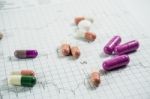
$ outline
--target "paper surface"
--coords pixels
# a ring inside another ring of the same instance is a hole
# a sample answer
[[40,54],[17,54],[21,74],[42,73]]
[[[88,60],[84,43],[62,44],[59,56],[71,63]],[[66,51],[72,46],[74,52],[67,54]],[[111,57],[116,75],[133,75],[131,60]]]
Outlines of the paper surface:
[[[59,0],[0,0],[0,32],[4,33],[4,38],[0,42],[0,99],[75,99],[137,99],[150,99],[150,63],[149,59],[150,49],[150,44],[149,40],[150,38],[150,34],[145,34],[144,31],[138,22],[132,15],[129,11],[127,11],[123,4],[120,0]],[[92,69],[96,68],[98,69],[102,69],[102,62],[107,59],[108,59],[114,56],[104,56],[102,52],[104,46],[113,35],[120,35],[122,38],[122,43],[132,40],[138,40],[140,43],[140,47],[136,53],[130,54],[130,61],[129,65],[125,68],[114,71],[101,74],[101,83],[99,87],[95,89],[89,88],[88,83],[88,77]],[[91,30],[97,34],[97,38],[96,41],[89,43],[83,40],[80,40],[73,37],[75,33],[76,26],[72,25],[75,16],[89,16],[93,17],[94,21]],[[10,86],[7,83],[7,78],[12,71],[22,70],[20,69],[30,69],[34,70],[37,74],[37,84],[33,88],[29,88]],[[71,43],[79,46],[81,50],[81,56],[78,60],[73,60],[72,57],[66,57],[62,58],[58,57],[56,50],[61,43],[66,40]],[[18,60],[16,59],[10,60],[9,57],[12,57],[14,52],[17,49],[37,49],[40,55],[36,59]]]

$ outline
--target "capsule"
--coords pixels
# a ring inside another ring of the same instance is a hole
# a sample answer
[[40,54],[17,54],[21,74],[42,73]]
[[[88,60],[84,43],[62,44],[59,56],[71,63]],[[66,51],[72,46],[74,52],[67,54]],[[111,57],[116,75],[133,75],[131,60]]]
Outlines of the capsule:
[[97,71],[93,71],[90,76],[90,82],[93,86],[98,87],[101,81],[100,78],[100,73]]
[[31,76],[35,76],[35,72],[33,70],[25,69],[20,71],[15,71],[10,74],[15,75],[22,75]]
[[92,22],[93,24],[93,19],[89,17],[78,16],[80,17],[76,17],[74,20],[75,24],[78,25],[80,21],[84,20],[88,20]]
[[0,41],[3,37],[3,33],[0,32]]
[[115,49],[115,54],[119,55],[129,53],[135,51],[139,48],[139,42],[135,40],[131,40],[133,41],[130,41],[124,44],[120,45],[118,45]]
[[34,76],[30,76],[18,75],[11,75],[8,80],[8,83],[12,85],[22,86],[27,87],[33,87],[36,83],[36,78]]
[[73,46],[72,48],[71,46],[71,55],[76,59],[80,57],[80,50],[77,46]]
[[60,48],[58,50],[58,54],[61,56],[69,56],[71,53],[70,45],[68,44],[62,44]]
[[92,25],[91,21],[87,20],[83,20],[79,22],[78,26],[79,30],[85,31],[89,31]]
[[77,36],[78,34],[78,37],[80,37],[84,38],[88,41],[94,41],[96,38],[96,34],[92,32],[78,32]]
[[111,59],[104,61],[102,65],[104,70],[108,71],[122,67],[126,66],[129,62],[130,60],[128,55],[120,55],[122,56],[117,56]]
[[107,54],[112,54],[116,46],[120,44],[121,40],[121,37],[119,36],[114,36],[105,46],[104,48],[104,52]]
[[17,50],[14,52],[14,56],[21,59],[30,58],[36,58],[38,54],[37,50]]

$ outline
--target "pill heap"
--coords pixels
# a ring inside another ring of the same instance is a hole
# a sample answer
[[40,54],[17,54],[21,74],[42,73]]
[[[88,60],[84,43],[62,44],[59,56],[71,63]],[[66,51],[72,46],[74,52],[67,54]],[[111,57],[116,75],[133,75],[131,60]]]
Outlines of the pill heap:
[[93,32],[91,32],[89,31],[91,27],[93,22],[94,22],[92,18],[86,17],[77,17],[74,19],[74,22],[78,27],[77,33],[77,37],[82,38],[83,38],[88,41],[94,41],[96,38],[96,34]]
[[115,54],[116,56],[110,59],[103,62],[102,66],[104,70],[108,71],[122,67],[126,66],[126,64],[127,66],[130,60],[129,56],[126,54],[136,51],[139,47],[139,42],[135,40],[133,40],[123,44],[119,44],[121,43],[121,37],[119,36],[114,36],[104,47],[104,52],[105,54],[109,54],[110,55]]
[[62,44],[58,49],[58,55],[61,56],[71,56],[75,59],[79,58],[80,56],[80,50],[78,46],[72,45],[65,43],[66,44]]
[[25,70],[17,71],[12,72],[8,79],[8,84],[17,86],[32,87],[36,84],[36,80],[35,73],[33,70],[27,70],[29,69]]
[[[123,44],[120,44],[122,40],[120,36],[113,36],[104,47],[103,50],[105,54],[112,55],[116,55],[110,59],[104,61],[102,65],[104,71],[109,71],[123,67],[127,66],[129,64],[130,60],[128,54],[135,51],[139,48],[139,43],[137,40],[133,40]],[[29,87],[33,87],[36,84],[37,80],[35,76],[35,72],[32,70],[27,69],[23,70],[17,71],[12,72],[8,79],[8,83],[12,85],[19,86]],[[83,38],[84,39],[88,41],[95,41],[96,37],[96,35],[95,33],[90,31],[90,29],[93,23],[94,22],[92,18],[81,16],[83,17],[76,17],[74,20],[74,22],[78,28],[77,33],[77,37]],[[80,57],[81,53],[79,47],[75,45],[67,43],[63,43],[58,49],[58,54],[61,56],[71,56],[76,59],[77,59]],[[14,55],[16,58],[21,59],[36,58],[38,55],[38,51],[34,49],[27,49],[25,50],[15,50]],[[91,72],[89,79],[90,84],[95,87],[98,87],[101,82],[100,76],[100,72],[96,70],[95,70]],[[3,35],[0,31],[0,39],[4,38],[3,37]]]

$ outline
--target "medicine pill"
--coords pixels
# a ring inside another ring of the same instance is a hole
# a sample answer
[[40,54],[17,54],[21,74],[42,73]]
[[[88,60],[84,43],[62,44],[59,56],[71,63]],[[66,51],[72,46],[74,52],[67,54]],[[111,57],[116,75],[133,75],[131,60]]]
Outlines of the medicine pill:
[[93,86],[98,87],[101,81],[100,78],[100,73],[97,71],[93,71],[90,76],[90,82]]
[[15,71],[10,74],[15,75],[22,75],[31,76],[35,76],[35,72],[33,70],[25,69],[20,71]]
[[115,49],[115,54],[119,55],[129,53],[135,51],[139,48],[139,42],[135,40],[131,40],[133,41],[130,41],[124,44],[120,45],[118,45]]
[[111,70],[119,68],[125,66],[129,63],[130,60],[128,55],[120,55],[122,56],[118,56],[114,57],[111,59],[104,61],[102,65],[104,70],[108,71]]
[[34,76],[30,76],[16,75],[11,75],[8,80],[8,83],[12,85],[22,86],[27,87],[33,87],[36,83],[36,78]]
[[14,52],[14,56],[21,59],[30,58],[36,58],[38,54],[37,50],[17,50]]
[[74,20],[75,24],[78,25],[80,21],[86,19],[83,17],[76,17]]
[[77,35],[79,36],[77,37],[81,37],[84,38],[88,41],[94,41],[96,38],[96,34],[92,32],[81,32],[79,31]]
[[75,24],[78,25],[80,21],[84,20],[88,20],[92,23],[93,23],[93,19],[89,17],[78,16],[80,17],[76,17],[74,20]]
[[71,55],[76,59],[80,57],[80,49],[76,46],[72,46],[71,49]]
[[69,56],[71,53],[70,45],[68,44],[62,44],[58,50],[58,54],[61,56]]
[[3,37],[3,33],[0,32],[0,41]]
[[114,36],[105,46],[104,48],[104,52],[107,54],[112,54],[116,46],[120,44],[121,40],[121,37],[119,36]]
[[92,23],[88,20],[83,20],[79,22],[78,26],[79,30],[85,31],[85,32],[90,30],[90,29],[92,25]]

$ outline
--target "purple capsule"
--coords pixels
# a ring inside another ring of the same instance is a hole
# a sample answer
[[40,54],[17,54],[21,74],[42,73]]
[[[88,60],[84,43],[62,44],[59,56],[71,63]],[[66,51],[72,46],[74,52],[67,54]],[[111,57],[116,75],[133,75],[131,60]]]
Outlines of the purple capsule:
[[111,59],[107,60],[103,62],[103,66],[102,64],[104,70],[108,71],[122,67],[126,66],[129,62],[130,60],[128,55],[120,55],[122,56],[117,56]]
[[15,57],[22,59],[29,58],[36,58],[38,54],[37,50],[16,50],[14,53]]
[[121,45],[118,45],[115,49],[115,54],[119,55],[129,53],[135,51],[139,48],[139,42],[135,40],[131,41]]
[[112,53],[117,45],[119,45],[121,41],[121,37],[119,36],[114,36],[105,46],[104,48],[104,52],[107,54],[112,54]]

